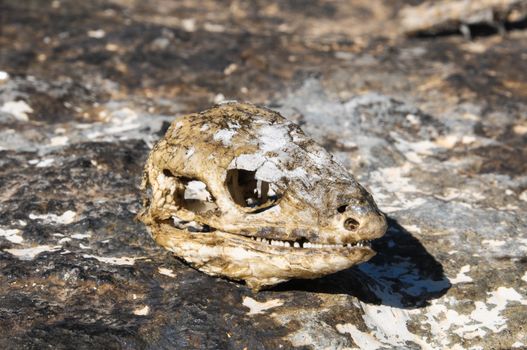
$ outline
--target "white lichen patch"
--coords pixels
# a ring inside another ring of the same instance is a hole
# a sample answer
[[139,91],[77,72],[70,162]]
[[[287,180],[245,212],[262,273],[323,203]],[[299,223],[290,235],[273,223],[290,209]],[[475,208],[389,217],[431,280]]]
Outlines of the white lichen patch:
[[87,31],[87,36],[91,38],[100,39],[105,37],[106,36],[106,32],[102,29],[93,29],[95,30],[91,30]]
[[388,346],[393,346],[395,345],[404,346],[409,342],[418,344],[422,350],[434,349],[430,344],[419,336],[409,331],[408,324],[411,318],[411,314],[415,314],[416,310],[406,310],[384,305],[377,305],[361,303],[364,311],[363,318],[367,326],[372,332],[376,339]]
[[162,267],[159,267],[158,269],[158,273],[160,273],[160,274],[174,278],[176,277],[176,276],[175,272],[171,269],[166,268]]
[[21,260],[28,260],[26,261],[32,260],[40,254],[46,252],[54,252],[61,249],[61,246],[39,245],[41,246],[36,246],[28,248],[22,248],[4,249],[4,251],[12,255]]
[[142,257],[105,257],[86,254],[85,254],[81,257],[88,259],[95,259],[101,262],[113,265],[127,266],[131,266],[134,265],[136,260],[139,260],[144,258]]
[[146,306],[139,308],[133,310],[133,314],[139,316],[145,316],[149,314],[150,312],[150,308],[147,304]]
[[214,140],[220,142],[224,145],[227,146],[231,144],[231,140],[234,135],[236,134],[236,130],[233,130],[223,129],[216,132],[213,137]]
[[336,328],[340,334],[349,334],[355,344],[359,346],[359,349],[364,350],[374,350],[381,349],[385,346],[373,336],[370,334],[361,331],[354,325],[350,323],[344,324],[337,324]]
[[435,335],[436,340],[441,347],[446,347],[452,344],[451,334],[455,334],[462,338],[470,340],[471,339],[487,337],[495,333],[501,332],[507,328],[507,319],[502,313],[507,307],[509,303],[519,303],[522,305],[527,305],[527,300],[512,288],[504,287],[499,287],[495,291],[488,293],[488,298],[484,301],[475,301],[473,310],[469,313],[464,314],[454,310],[459,301],[451,297],[443,300],[435,300],[427,309],[425,316],[427,320],[426,322],[430,328],[431,333]]
[[13,229],[3,228],[0,227],[0,237],[3,237],[9,241],[16,244],[21,244],[24,240],[21,234],[21,230],[17,229]]
[[404,225],[404,228],[410,232],[413,233],[420,234],[421,232],[421,228],[415,225]]
[[258,145],[261,152],[264,153],[275,151],[279,151],[289,145],[289,133],[287,128],[287,124],[276,124],[274,125],[265,125],[260,128],[259,131]]
[[29,214],[29,218],[33,220],[41,220],[45,223],[65,225],[73,223],[76,219],[77,213],[71,210],[69,210],[60,215],[52,214],[53,213],[47,214],[32,214],[34,213]]
[[417,187],[411,183],[412,179],[409,175],[409,173],[413,168],[412,164],[406,163],[400,167],[390,167],[382,168],[372,172],[371,177],[372,181],[377,181],[383,184],[383,188],[387,191],[395,193],[410,193],[418,191]]
[[472,282],[473,282],[473,279],[469,276],[466,275],[466,273],[470,272],[471,267],[469,266],[471,265],[463,265],[465,266],[461,267],[460,272],[453,278],[449,281],[453,284]]
[[489,239],[485,239],[481,241],[483,242],[482,243],[489,246],[493,248],[501,247],[505,245],[507,243],[504,241]]
[[15,119],[22,121],[28,121],[29,119],[28,114],[33,113],[33,109],[24,101],[8,101],[3,104],[0,108],[0,112],[11,114]]
[[80,240],[88,238],[90,238],[92,234],[90,233],[83,234],[79,233],[77,233],[70,236],[70,237],[74,239]]
[[394,144],[397,149],[405,156],[408,161],[415,163],[424,163],[424,157],[434,155],[437,148],[437,144],[427,140],[422,141],[412,142],[405,140],[396,133],[391,131],[390,136],[392,136],[396,142]]
[[[55,159],[51,158],[46,158],[41,160],[37,160],[34,163],[37,168],[42,168],[51,166],[55,161]],[[32,164],[32,161],[30,161],[30,164]]]
[[248,315],[252,315],[264,313],[266,311],[283,305],[283,301],[278,299],[274,299],[263,302],[259,302],[252,298],[245,296],[242,303],[245,307],[249,308]]
[[68,144],[69,140],[70,139],[66,136],[55,136],[50,139],[50,145],[53,146],[63,146]]

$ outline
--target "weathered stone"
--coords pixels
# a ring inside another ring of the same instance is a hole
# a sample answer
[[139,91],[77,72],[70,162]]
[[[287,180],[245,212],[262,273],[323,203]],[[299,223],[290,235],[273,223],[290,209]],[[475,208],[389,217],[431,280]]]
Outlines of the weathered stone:
[[[527,283],[525,254],[527,250],[527,61],[525,57],[527,34],[520,22],[504,35],[481,36],[469,41],[458,35],[400,37],[400,9],[417,1],[296,2],[231,2],[201,1],[199,6],[187,2],[71,1],[3,1],[0,7],[0,347],[5,349],[36,348],[188,348],[276,349],[283,348],[505,349],[526,347]],[[386,235],[372,244],[378,254],[366,263],[319,279],[290,281],[255,295],[242,284],[208,276],[180,262],[155,244],[141,223],[132,220],[141,209],[139,189],[143,164],[153,144],[163,135],[174,117],[206,108],[223,99],[247,100],[279,111],[327,149],[371,191],[379,207],[390,219]]]

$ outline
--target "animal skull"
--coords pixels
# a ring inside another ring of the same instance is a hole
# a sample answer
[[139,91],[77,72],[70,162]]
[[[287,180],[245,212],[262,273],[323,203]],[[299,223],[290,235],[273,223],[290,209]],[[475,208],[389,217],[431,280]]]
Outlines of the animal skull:
[[371,258],[375,254],[369,245],[369,240],[381,237],[387,229],[385,217],[378,210],[371,195],[339,164],[320,146],[305,135],[299,127],[271,110],[244,103],[229,102],[202,112],[181,117],[173,122],[162,139],[154,146],[147,160],[142,183],[144,208],[139,217],[149,228],[156,242],[204,273],[245,281],[254,291],[294,278],[315,278],[342,270]]

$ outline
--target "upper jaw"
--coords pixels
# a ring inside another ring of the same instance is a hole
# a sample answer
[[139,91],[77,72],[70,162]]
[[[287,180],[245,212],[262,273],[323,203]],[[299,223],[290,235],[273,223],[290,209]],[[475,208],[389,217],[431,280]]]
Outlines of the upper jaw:
[[174,216],[172,226],[178,230],[191,234],[208,234],[221,232],[226,235],[229,235],[231,239],[243,240],[247,243],[253,245],[257,248],[276,249],[284,248],[284,249],[297,251],[305,249],[313,250],[315,249],[319,250],[338,251],[346,251],[352,249],[366,249],[371,250],[371,240],[357,240],[341,242],[330,242],[318,240],[309,240],[302,236],[298,236],[301,238],[292,238],[288,237],[284,239],[279,235],[273,237],[272,230],[265,235],[268,237],[262,237],[255,233],[235,233],[217,230],[206,225],[203,225],[196,222],[185,222]]

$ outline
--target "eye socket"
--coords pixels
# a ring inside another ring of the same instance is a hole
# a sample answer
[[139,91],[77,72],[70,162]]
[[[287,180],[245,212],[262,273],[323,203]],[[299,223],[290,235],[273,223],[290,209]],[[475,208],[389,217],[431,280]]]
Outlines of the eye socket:
[[178,186],[178,192],[181,206],[184,208],[197,213],[202,213],[215,210],[218,208],[215,202],[214,198],[208,190],[206,184],[198,180],[180,179],[183,186]]
[[276,205],[281,196],[277,192],[277,187],[275,184],[260,180],[255,177],[255,171],[249,171],[241,169],[231,169],[227,171],[226,184],[228,190],[234,202],[238,205],[244,208],[251,213],[259,213],[268,209]]
[[176,205],[183,208],[196,213],[202,213],[216,210],[218,207],[212,194],[209,192],[205,183],[199,180],[181,176],[177,176],[168,169],[163,169],[162,174],[175,184],[174,200]]

